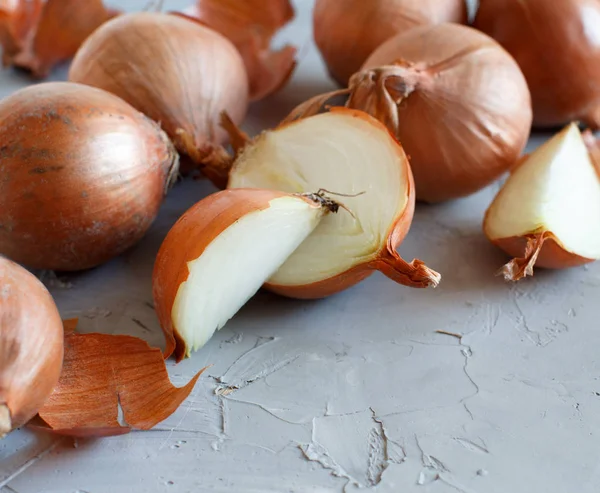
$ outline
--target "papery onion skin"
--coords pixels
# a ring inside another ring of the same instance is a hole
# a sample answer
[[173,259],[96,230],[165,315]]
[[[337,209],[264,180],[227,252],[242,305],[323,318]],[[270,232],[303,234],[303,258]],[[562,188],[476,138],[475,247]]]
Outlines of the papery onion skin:
[[[172,317],[172,310],[180,285],[187,280],[189,273],[187,263],[198,258],[211,243],[231,224],[250,213],[267,209],[271,200],[290,195],[283,192],[255,189],[226,190],[210,195],[186,211],[171,229],[158,252],[153,273],[153,292],[155,308],[166,339],[165,358],[174,353],[177,361],[181,361],[186,355],[186,343],[174,325]],[[307,202],[314,205],[311,199],[305,198]]]
[[42,0],[0,0],[0,44],[2,47],[2,62],[5,67],[10,65],[13,57],[19,53],[28,40],[28,35],[30,31],[37,23],[42,11],[43,5]]
[[518,62],[528,82],[532,97],[534,116],[534,125],[540,127],[553,127],[575,120],[579,120],[594,128],[600,128],[600,47],[598,40],[600,33],[600,3],[596,0],[565,0],[555,1],[537,0],[517,1],[495,0],[482,0],[474,22],[475,27],[495,38]]
[[21,50],[9,59],[5,59],[5,63],[29,70],[35,78],[44,78],[56,64],[69,60],[73,57],[84,40],[96,29],[102,24],[118,14],[115,10],[107,9],[101,0],[46,0],[39,13],[31,22],[29,31],[26,36]]
[[36,277],[21,267],[5,258],[0,256],[0,436],[28,422],[40,409],[58,381],[62,366],[63,356],[63,325],[58,311],[50,293]]
[[236,123],[240,123],[246,113],[248,102],[248,81],[242,58],[231,42],[216,32],[182,16],[157,13],[136,13],[121,16],[103,25],[87,39],[75,57],[69,73],[69,80],[101,88],[117,95],[162,126],[181,154],[187,156],[197,165],[214,158],[215,147],[225,141],[227,135],[218,125],[219,114],[226,110]]
[[[518,159],[528,140],[532,119],[531,99],[526,82],[518,66],[509,54],[491,38],[469,27],[452,24],[442,24],[417,28],[389,40],[377,49],[366,62],[361,73],[354,76],[356,85],[363,87],[364,95],[357,89],[348,105],[373,113],[388,124],[411,158],[411,166],[415,177],[417,199],[428,202],[438,202],[468,195],[490,184],[510,168]],[[367,85],[383,84],[393,101],[378,100],[368,101],[374,92]],[[389,73],[385,82],[381,79],[370,82],[370,78],[382,67],[402,59]],[[381,111],[382,104],[397,111]]]
[[94,267],[125,251],[142,237],[155,218],[169,184],[177,170],[177,156],[166,136],[157,125],[119,98],[99,89],[72,83],[46,83],[25,88],[0,102],[0,169],[0,253],[31,268],[71,271]]
[[328,67],[331,76],[341,85],[345,86],[353,74],[358,71],[372,52],[386,40],[413,27],[431,23],[436,24],[446,22],[466,23],[467,19],[466,1],[461,0],[317,0],[313,15],[315,41]]

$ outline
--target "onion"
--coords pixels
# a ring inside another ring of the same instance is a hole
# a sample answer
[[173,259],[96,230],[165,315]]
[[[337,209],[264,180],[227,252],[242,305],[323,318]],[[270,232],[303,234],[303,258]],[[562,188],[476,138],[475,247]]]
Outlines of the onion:
[[155,307],[167,340],[165,358],[175,352],[178,361],[204,345],[258,290],[262,285],[286,260],[314,229],[328,210],[336,210],[335,204],[320,196],[289,195],[281,192],[265,190],[227,190],[207,197],[188,210],[171,229],[159,251],[156,261],[153,277]]
[[438,202],[471,194],[494,181],[515,163],[527,142],[532,119],[530,97],[524,77],[512,57],[489,37],[469,27],[452,24],[442,24],[417,28],[389,40],[378,48],[366,62],[363,70],[352,77],[349,88],[313,98],[299,106],[287,120],[317,113],[332,96],[349,93],[348,107],[364,110],[382,121],[399,140],[409,156],[416,183],[417,199],[429,202]]
[[0,170],[0,253],[32,268],[59,270],[79,270],[93,267],[121,253],[136,243],[145,233],[157,214],[167,188],[177,169],[177,156],[166,136],[156,125],[122,100],[104,91],[74,83],[45,83],[23,89],[0,102]]
[[185,386],[177,388],[172,385],[160,349],[150,347],[141,339],[124,335],[111,335],[94,333],[80,334],[74,332],[77,320],[66,320],[65,325],[65,355],[63,369],[58,384],[39,412],[39,419],[34,420],[29,426],[61,435],[80,437],[96,437],[126,434],[133,429],[142,430],[150,429],[171,415],[190,394],[204,369],[199,371]]
[[408,232],[413,216],[415,203],[413,178],[406,154],[381,123],[361,111],[336,108],[330,112],[283,125],[250,141],[232,126],[232,141],[240,152],[230,171],[228,188],[259,188],[281,190],[292,193],[309,193],[320,188],[339,194],[340,201],[351,213],[326,216],[314,232],[270,279],[266,287],[279,294],[297,298],[321,298],[337,293],[361,281],[378,269],[397,283],[420,288],[437,285],[441,276],[417,260],[407,263],[395,252]]
[[152,119],[160,123],[180,153],[188,157],[197,165],[215,159],[215,145],[223,142],[227,134],[217,126],[220,112],[227,111],[235,122],[240,122],[245,115],[248,102],[248,83],[243,61],[235,48],[226,38],[194,21],[178,16],[159,13],[137,13],[121,16],[105,24],[86,40],[74,59],[69,75],[69,80],[101,88],[119,96]]
[[30,420],[42,406],[58,381],[61,370],[63,355],[63,328],[59,313],[50,294],[39,280],[23,268],[0,256],[0,437]]
[[487,211],[484,222],[484,231],[489,240],[515,258],[500,270],[506,279],[515,281],[532,274],[534,266],[556,269],[580,265],[600,259],[600,179],[577,126],[571,124],[522,161],[509,178]]
[[331,75],[339,84],[346,86],[351,76],[360,69],[364,62],[375,49],[388,39],[413,27],[425,24],[449,22],[467,23],[466,0],[317,0],[313,17],[315,41],[326,63]]
[[24,45],[27,41],[28,35],[33,26],[37,23],[39,17],[42,9],[42,0],[0,0],[0,44],[3,49],[3,65],[7,66],[11,64],[12,58],[22,50]]
[[14,65],[29,70],[35,76],[40,78],[45,77],[54,65],[72,58],[83,41],[100,25],[116,15],[116,11],[106,8],[101,0],[45,0],[26,0],[12,1],[16,7],[14,29],[11,35],[3,39],[5,65]]
[[493,37],[515,57],[527,80],[532,96],[534,124],[538,126],[556,126],[575,120],[579,120],[594,128],[600,128],[600,46],[598,42],[600,34],[600,3],[596,0],[529,0],[520,2],[501,0],[480,0],[480,7],[475,20],[475,26]]
[[276,91],[289,79],[295,66],[296,48],[288,45],[276,51],[270,49],[271,40],[278,30],[291,21],[295,15],[290,0],[197,0],[196,4],[184,12],[205,25],[227,37],[236,47],[242,56],[248,73],[250,88],[250,99],[254,101],[259,100]]

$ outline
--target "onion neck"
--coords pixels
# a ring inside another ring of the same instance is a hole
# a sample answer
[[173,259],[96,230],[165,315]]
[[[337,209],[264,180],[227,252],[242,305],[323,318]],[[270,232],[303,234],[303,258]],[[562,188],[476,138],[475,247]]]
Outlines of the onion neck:
[[419,288],[436,287],[439,283],[441,278],[440,274],[426,266],[422,261],[415,259],[409,263],[404,260],[400,256],[395,250],[388,248],[383,254],[375,263],[374,268],[378,270],[397,283],[411,287]]
[[0,439],[7,434],[12,430],[11,414],[7,404],[0,404]]

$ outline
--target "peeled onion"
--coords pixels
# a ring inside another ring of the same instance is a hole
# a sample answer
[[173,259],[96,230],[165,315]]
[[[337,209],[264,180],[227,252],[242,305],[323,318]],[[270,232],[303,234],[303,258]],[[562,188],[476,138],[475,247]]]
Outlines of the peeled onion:
[[531,102],[526,82],[518,66],[509,54],[491,38],[469,27],[452,24],[417,27],[384,43],[367,60],[362,71],[353,76],[348,89],[316,97],[300,105],[287,120],[317,113],[333,95],[350,94],[346,106],[366,111],[384,123],[400,142],[410,157],[416,184],[416,199],[428,202],[438,202],[471,194],[494,181],[516,162],[528,139],[532,118]]
[[488,209],[484,222],[484,231],[490,241],[515,258],[503,267],[501,272],[507,280],[515,281],[533,273],[533,266],[556,269],[577,266],[600,259],[600,179],[577,125],[571,124],[523,160],[513,172]]
[[400,284],[422,288],[438,285],[440,276],[419,260],[405,262],[396,251],[409,230],[415,207],[414,184],[407,156],[383,125],[363,112],[335,107],[331,112],[318,115],[280,126],[249,141],[239,131],[232,139],[239,152],[230,172],[228,188],[257,188],[281,190],[291,193],[308,193],[320,189],[328,190],[349,212],[326,216],[315,230],[267,282],[266,288],[283,295],[298,298],[322,298],[339,292],[359,282],[378,270]]
[[364,62],[375,49],[388,39],[398,34],[420,25],[448,22],[465,23],[467,19],[466,0],[316,0],[313,18],[315,41],[333,78],[342,85],[346,86],[351,76],[360,69]]
[[50,294],[38,279],[20,266],[0,256],[0,437],[30,420],[42,406],[59,380],[63,358],[63,325],[55,304]]
[[532,96],[534,124],[538,126],[556,126],[575,120],[579,120],[594,128],[600,128],[600,4],[597,0],[529,0],[525,1],[481,0],[474,25],[497,40],[517,61],[527,80]]
[[171,229],[161,247],[157,257],[153,277],[155,307],[167,341],[165,358],[175,352],[178,361],[203,346],[258,290],[262,285],[286,260],[314,229],[330,209],[316,196],[291,195],[269,190],[226,190],[205,198],[187,211]]
[[157,125],[119,98],[99,89],[72,83],[46,83],[25,88],[0,101],[0,254],[33,268],[71,271],[91,268],[123,252],[133,245],[144,235],[156,216],[166,191],[177,170],[177,155],[166,136]]
[[214,160],[216,145],[224,142],[227,134],[217,126],[221,111],[227,111],[235,122],[239,123],[245,115],[248,102],[248,81],[242,58],[231,42],[216,32],[184,17],[159,13],[136,13],[121,16],[103,25],[88,38],[77,53],[69,73],[69,80],[101,88],[115,94],[161,125],[174,143],[178,151],[197,165]]

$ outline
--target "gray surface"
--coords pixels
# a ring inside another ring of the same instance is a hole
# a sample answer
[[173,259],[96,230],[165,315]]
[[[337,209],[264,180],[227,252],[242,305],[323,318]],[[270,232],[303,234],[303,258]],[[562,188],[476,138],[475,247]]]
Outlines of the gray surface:
[[[600,478],[599,456],[600,394],[597,315],[600,292],[600,268],[597,264],[564,272],[537,272],[535,277],[511,286],[493,275],[506,258],[486,241],[481,232],[482,216],[498,185],[469,198],[438,206],[418,206],[413,228],[400,250],[407,259],[417,256],[444,275],[439,289],[422,291],[399,287],[379,274],[335,297],[320,302],[298,302],[260,293],[200,352],[178,366],[168,363],[173,383],[184,384],[197,369],[213,364],[184,405],[156,430],[96,441],[61,439],[20,430],[0,442],[0,492],[68,492],[87,493],[165,492],[334,492],[353,491],[360,486],[379,492],[416,493],[584,493],[597,491]],[[157,222],[140,246],[103,267],[69,279],[71,286],[52,289],[64,317],[80,316],[82,330],[133,334],[159,345],[163,338],[151,307],[151,272],[155,254],[169,227],[186,208],[211,191],[207,183],[181,183],[171,193]],[[306,97],[331,88],[310,38],[308,11],[312,2],[299,0],[300,16],[283,36],[301,46],[301,64],[291,84],[282,93],[252,108],[247,127],[251,132],[274,123]],[[24,84],[23,77],[4,71],[0,76],[3,94]],[[436,333],[440,329],[463,335],[462,339]]]

